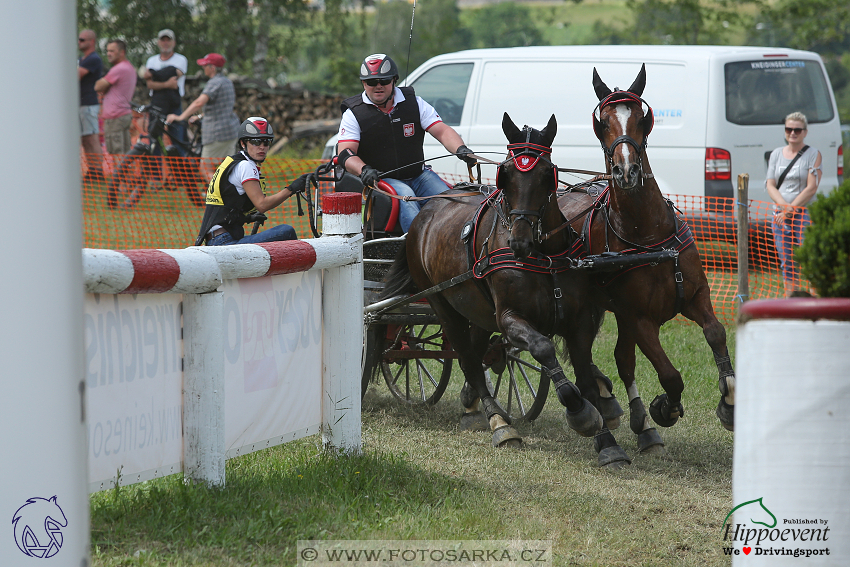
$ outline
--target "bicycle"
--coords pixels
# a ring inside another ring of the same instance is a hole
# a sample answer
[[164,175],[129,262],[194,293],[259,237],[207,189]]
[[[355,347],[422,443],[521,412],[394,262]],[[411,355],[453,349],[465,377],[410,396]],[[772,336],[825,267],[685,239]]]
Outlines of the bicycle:
[[[134,207],[145,193],[149,181],[157,182],[161,181],[164,188],[173,191],[184,185],[191,204],[200,207],[204,206],[207,181],[200,171],[200,161],[201,151],[200,120],[187,129],[189,139],[187,143],[169,135],[169,125],[165,123],[166,114],[155,106],[133,105],[134,112],[142,115],[141,125],[142,131],[137,142],[115,168],[107,190],[107,204],[111,210],[117,207],[127,209]],[[149,157],[161,157],[180,158],[179,146],[189,159],[154,160]],[[163,139],[164,135],[168,136],[172,144],[166,145]],[[157,155],[157,148],[164,149],[163,155]]]

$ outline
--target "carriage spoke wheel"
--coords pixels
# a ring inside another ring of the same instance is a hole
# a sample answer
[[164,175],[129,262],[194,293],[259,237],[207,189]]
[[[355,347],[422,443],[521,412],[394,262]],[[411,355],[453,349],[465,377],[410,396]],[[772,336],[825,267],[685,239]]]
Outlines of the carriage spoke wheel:
[[501,338],[493,343],[491,350],[501,348],[502,352],[493,364],[489,366],[487,374],[489,390],[500,407],[515,421],[529,421],[537,418],[545,405],[549,390],[550,382],[542,371],[542,367],[526,352],[511,346],[506,339]]
[[385,348],[380,363],[383,376],[393,396],[404,403],[433,405],[441,398],[451,377],[452,360],[455,356],[443,334],[442,326],[436,324],[428,325],[407,324],[399,326],[389,326],[385,341]]

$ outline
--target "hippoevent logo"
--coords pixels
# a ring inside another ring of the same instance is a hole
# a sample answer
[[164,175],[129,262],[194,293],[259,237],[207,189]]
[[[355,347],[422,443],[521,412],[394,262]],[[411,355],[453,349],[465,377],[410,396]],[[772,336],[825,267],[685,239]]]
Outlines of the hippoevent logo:
[[[730,510],[722,524],[723,551],[726,555],[778,556],[808,557],[820,555],[830,555],[830,549],[824,545],[829,539],[828,519],[818,518],[783,518],[781,523],[760,497],[737,505]],[[729,523],[732,513],[745,508],[750,523]],[[812,544],[820,546],[813,549]]]
[[27,556],[39,558],[50,558],[57,554],[63,545],[63,537],[61,528],[67,527],[68,523],[64,513],[57,502],[57,496],[47,499],[36,497],[28,499],[15,513],[12,520],[15,541],[19,549]]

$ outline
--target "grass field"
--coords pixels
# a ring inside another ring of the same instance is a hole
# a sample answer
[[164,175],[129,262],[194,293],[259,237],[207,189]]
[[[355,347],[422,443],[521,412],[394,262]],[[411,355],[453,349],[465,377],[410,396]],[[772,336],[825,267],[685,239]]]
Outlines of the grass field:
[[[521,450],[493,450],[488,433],[458,432],[460,378],[457,369],[443,399],[433,409],[404,407],[395,401],[383,383],[371,385],[363,404],[363,456],[335,458],[324,453],[316,436],[227,461],[227,487],[220,490],[184,485],[180,475],[91,495],[92,554],[94,565],[295,565],[298,539],[541,539],[554,541],[554,566],[654,566],[730,565],[722,552],[721,523],[731,507],[732,434],[723,430],[713,413],[718,399],[717,372],[699,328],[673,322],[662,329],[662,343],[686,379],[685,415],[674,427],[660,431],[667,444],[668,458],[636,456],[636,442],[625,421],[615,434],[634,462],[630,468],[615,474],[596,468],[592,441],[565,431],[563,411],[553,394],[536,422],[518,425],[526,446]],[[625,406],[626,394],[617,379],[612,356],[617,324],[609,317],[595,346],[594,360],[614,379],[616,395]],[[648,404],[661,390],[648,362],[639,354],[638,383]],[[728,338],[734,359],[734,330]]]

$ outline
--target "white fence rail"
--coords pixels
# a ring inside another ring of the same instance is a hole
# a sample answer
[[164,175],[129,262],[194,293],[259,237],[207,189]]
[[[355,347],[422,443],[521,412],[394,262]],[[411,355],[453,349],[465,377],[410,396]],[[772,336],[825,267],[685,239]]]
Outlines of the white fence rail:
[[323,201],[325,234],[320,239],[219,247],[196,247],[180,250],[83,250],[85,292],[85,369],[90,493],[183,471],[188,478],[218,486],[225,485],[225,459],[322,431],[324,445],[347,453],[360,451],[360,355],[362,347],[362,243],[359,193],[328,194]]

